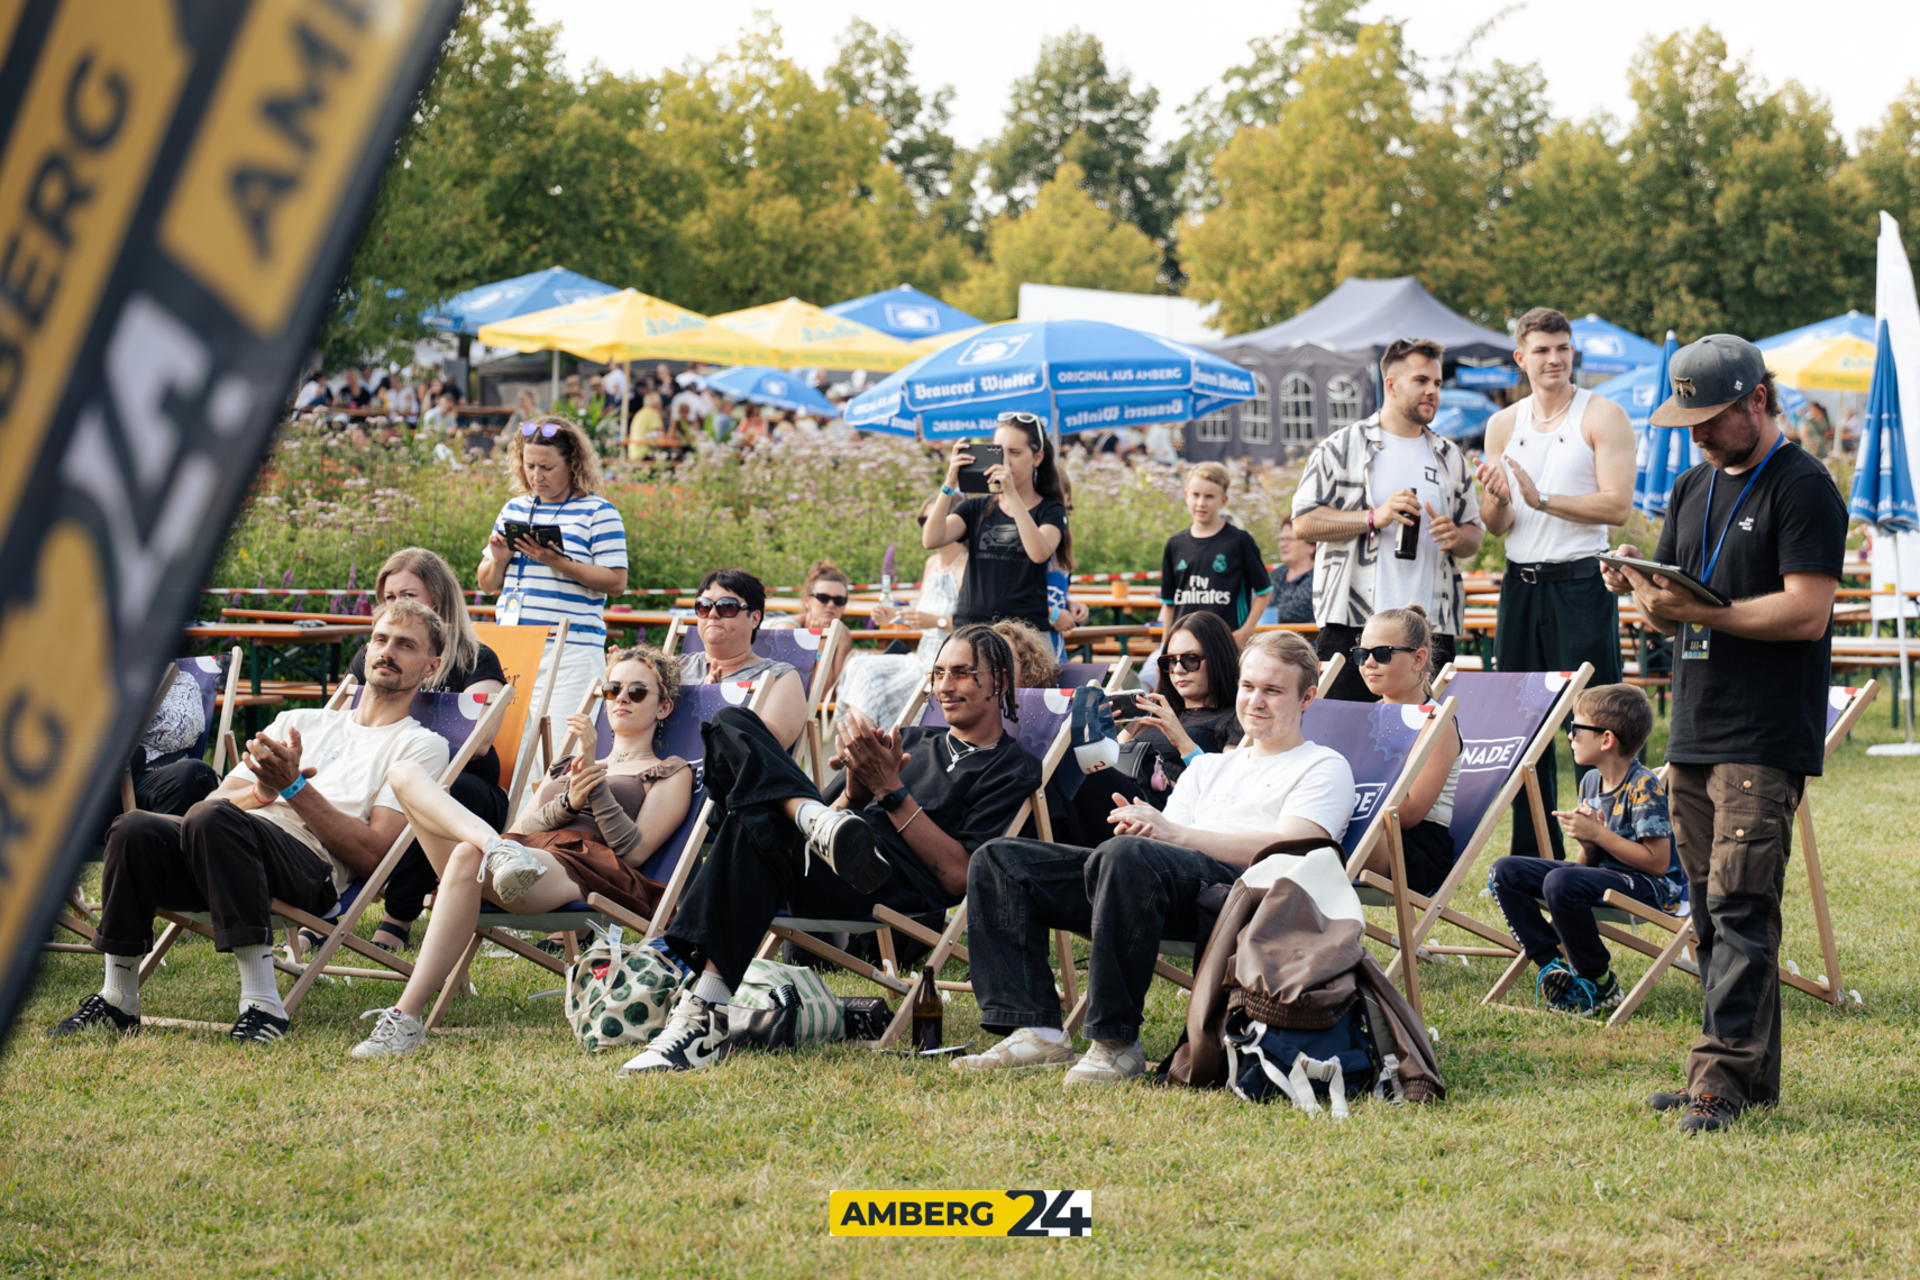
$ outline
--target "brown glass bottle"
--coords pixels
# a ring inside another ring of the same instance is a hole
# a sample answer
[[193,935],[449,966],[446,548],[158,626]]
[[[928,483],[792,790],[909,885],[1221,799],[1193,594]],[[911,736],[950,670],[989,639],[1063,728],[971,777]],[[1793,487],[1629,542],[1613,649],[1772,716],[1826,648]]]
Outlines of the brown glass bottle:
[[1403,560],[1412,560],[1417,558],[1421,516],[1417,513],[1411,522],[1398,525],[1398,534],[1394,554],[1396,558]]
[[916,1048],[922,1051],[938,1050],[943,1044],[943,1004],[932,974],[925,974],[915,988],[911,1035]]

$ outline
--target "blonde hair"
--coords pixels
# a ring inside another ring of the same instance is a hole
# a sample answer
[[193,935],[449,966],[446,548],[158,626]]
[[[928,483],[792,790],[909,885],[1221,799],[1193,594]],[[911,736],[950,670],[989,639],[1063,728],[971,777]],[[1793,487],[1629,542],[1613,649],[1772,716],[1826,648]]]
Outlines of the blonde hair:
[[1426,664],[1418,672],[1424,692],[1430,693],[1433,673],[1433,631],[1429,617],[1424,607],[1416,603],[1405,607],[1380,610],[1374,614],[1374,618],[1381,619],[1400,627],[1403,643],[1417,650],[1425,650],[1428,654]]
[[[424,602],[408,597],[400,597],[376,607],[371,620],[376,625],[384,618],[402,621],[418,622],[426,631],[435,656],[444,658],[447,638],[446,625],[440,614]],[[438,677],[448,665],[443,661],[439,670],[422,683],[422,688],[436,687]]]
[[1050,645],[1031,624],[1012,619],[1003,619],[992,624],[991,629],[1006,641],[1015,658],[1017,688],[1058,688],[1062,669],[1052,652]]
[[820,559],[809,567],[803,580],[803,590],[809,590],[820,581],[834,581],[850,587],[850,578],[831,559]]
[[408,547],[397,551],[384,562],[376,576],[374,590],[375,600],[381,599],[388,577],[399,572],[411,573],[422,581],[430,597],[428,602],[444,624],[443,655],[446,659],[442,666],[424,685],[431,689],[440,688],[454,669],[471,670],[478,661],[481,645],[470,616],[466,601],[454,572],[444,559],[431,549]]
[[[615,667],[621,663],[631,661],[638,662],[647,667],[657,680],[662,703],[677,704],[680,696],[681,669],[678,661],[659,649],[649,645],[638,645],[609,651],[605,675],[610,675]],[[666,723],[664,718],[656,724],[655,740],[656,746],[664,734]]]
[[1320,672],[1320,662],[1312,646],[1296,633],[1288,631],[1257,632],[1248,643],[1241,656],[1243,670],[1246,656],[1257,652],[1272,658],[1284,665],[1296,668],[1302,673],[1301,692],[1317,688]]
[[[536,418],[526,418],[513,434],[509,445],[508,458],[515,493],[522,494],[533,492],[525,471],[524,449],[530,445],[539,445],[556,449],[568,465],[570,489],[587,494],[597,494],[603,486],[597,451],[581,427],[571,419],[563,416],[549,414]],[[550,424],[558,428],[551,439],[539,434],[530,436],[525,433],[528,427],[539,428]]]
[[1217,461],[1204,461],[1197,464],[1190,470],[1186,479],[1187,483],[1199,479],[1216,485],[1225,496],[1230,494],[1230,474],[1226,466]]

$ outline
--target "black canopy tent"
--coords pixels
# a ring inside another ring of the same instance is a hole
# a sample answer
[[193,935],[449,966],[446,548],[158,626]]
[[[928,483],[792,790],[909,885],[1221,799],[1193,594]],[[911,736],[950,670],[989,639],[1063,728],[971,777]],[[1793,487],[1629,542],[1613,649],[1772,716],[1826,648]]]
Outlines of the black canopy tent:
[[1209,416],[1186,429],[1186,454],[1194,460],[1240,457],[1277,461],[1354,420],[1372,414],[1378,403],[1377,359],[1388,345],[1399,338],[1430,338],[1446,346],[1445,369],[1450,376],[1457,365],[1498,365],[1510,361],[1513,343],[1508,335],[1478,326],[1440,303],[1413,276],[1379,280],[1349,278],[1312,307],[1277,325],[1204,346],[1256,374],[1263,384],[1256,398]]

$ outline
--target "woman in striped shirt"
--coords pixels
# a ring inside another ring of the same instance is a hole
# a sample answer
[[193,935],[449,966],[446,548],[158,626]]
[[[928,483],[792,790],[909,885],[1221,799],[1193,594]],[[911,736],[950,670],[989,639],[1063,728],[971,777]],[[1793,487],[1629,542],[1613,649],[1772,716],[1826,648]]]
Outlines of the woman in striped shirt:
[[[555,626],[564,619],[571,625],[548,705],[550,713],[565,716],[578,708],[593,680],[601,674],[607,645],[604,614],[607,597],[626,590],[628,561],[624,523],[616,507],[599,494],[601,479],[596,450],[579,426],[567,418],[549,415],[523,422],[510,440],[508,460],[517,492],[500,511],[478,569],[477,580],[483,591],[501,593],[497,620],[504,625]],[[507,523],[558,528],[559,548],[525,534],[509,540]],[[542,706],[545,662],[530,706]]]

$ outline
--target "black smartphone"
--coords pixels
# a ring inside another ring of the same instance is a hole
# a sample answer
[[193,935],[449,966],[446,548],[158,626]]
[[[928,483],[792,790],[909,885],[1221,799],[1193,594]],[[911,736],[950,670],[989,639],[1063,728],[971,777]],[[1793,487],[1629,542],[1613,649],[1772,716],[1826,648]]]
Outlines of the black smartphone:
[[503,522],[505,536],[511,544],[525,539],[544,544],[556,550],[564,551],[564,540],[559,525],[537,524],[508,520]]
[[958,487],[962,494],[972,496],[988,495],[999,491],[987,478],[988,468],[1004,464],[1004,448],[996,443],[968,444],[965,451],[973,457],[974,461],[963,466],[958,475]]
[[1121,721],[1141,718],[1140,699],[1147,695],[1145,690],[1130,690],[1108,694],[1108,699],[1112,707],[1116,721]]

